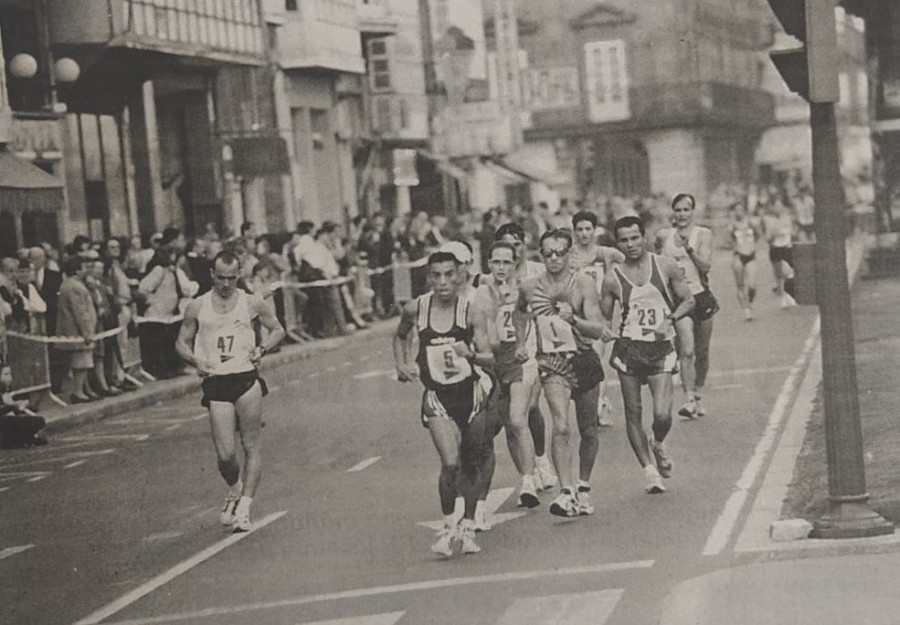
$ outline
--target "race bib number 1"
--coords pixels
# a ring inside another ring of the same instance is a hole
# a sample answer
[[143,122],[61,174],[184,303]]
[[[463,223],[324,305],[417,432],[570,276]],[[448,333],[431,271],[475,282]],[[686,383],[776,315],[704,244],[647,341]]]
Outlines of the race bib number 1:
[[568,353],[578,351],[571,325],[555,314],[550,316],[537,316],[536,320],[538,332],[539,348],[543,354]]
[[426,356],[431,377],[437,384],[450,385],[460,382],[471,376],[472,370],[469,361],[457,354],[452,344],[434,345],[426,347]]

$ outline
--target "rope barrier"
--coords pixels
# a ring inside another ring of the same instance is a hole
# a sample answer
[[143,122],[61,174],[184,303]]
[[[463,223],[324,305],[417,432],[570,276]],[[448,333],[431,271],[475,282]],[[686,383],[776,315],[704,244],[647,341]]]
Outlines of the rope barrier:
[[[40,343],[85,344],[85,337],[56,336],[47,336],[26,334],[8,330],[7,335],[16,337],[22,339]],[[89,340],[96,341],[118,335],[126,330],[128,326],[107,330],[91,336]]]

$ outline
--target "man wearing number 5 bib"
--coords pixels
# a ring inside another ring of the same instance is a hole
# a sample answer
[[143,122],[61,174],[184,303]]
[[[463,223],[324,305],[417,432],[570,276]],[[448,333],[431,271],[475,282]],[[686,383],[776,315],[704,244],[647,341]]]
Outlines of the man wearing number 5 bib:
[[[618,371],[625,412],[627,435],[632,448],[645,472],[647,494],[657,494],[665,491],[661,478],[671,476],[672,462],[664,442],[672,423],[672,375],[678,366],[673,340],[675,336],[674,321],[688,315],[694,307],[694,299],[679,267],[671,259],[647,252],[644,225],[638,217],[628,216],[616,221],[614,231],[619,248],[625,256],[625,261],[606,275],[601,288],[601,308],[604,318],[603,341],[616,340],[609,364]],[[650,387],[653,403],[652,436],[645,435],[642,424],[641,386],[644,382]],[[622,305],[622,320],[618,335],[610,329],[615,301]],[[651,450],[656,464],[650,460]]]
[[[428,259],[427,269],[433,290],[404,305],[393,345],[393,352],[399,381],[408,382],[419,378],[425,388],[422,400],[421,422],[428,428],[441,460],[439,492],[444,524],[432,551],[449,557],[458,543],[462,553],[477,553],[481,549],[475,542],[475,513],[478,496],[478,474],[486,431],[485,412],[496,383],[480,366],[493,364],[493,355],[489,352],[475,354],[472,344],[490,346],[488,338],[475,334],[469,300],[461,286],[460,262],[451,252],[435,252]],[[465,498],[464,518],[457,527],[453,516],[457,494]],[[417,330],[419,349],[414,363],[409,361],[414,329]]]
[[[259,375],[257,367],[263,355],[278,344],[285,334],[273,311],[258,295],[251,295],[236,287],[240,272],[240,261],[231,251],[222,251],[214,258],[212,271],[213,290],[189,302],[176,344],[178,354],[204,377],[202,403],[209,411],[212,436],[218,459],[219,471],[229,487],[220,519],[223,525],[231,525],[235,533],[251,530],[250,506],[261,476],[260,430],[262,421],[262,399],[266,392],[265,383]],[[258,347],[252,322],[256,317],[269,332],[265,341]],[[240,464],[237,459],[235,433],[239,432],[245,459],[242,477]]]
[[[553,419],[551,454],[560,481],[561,493],[550,505],[551,514],[568,517],[594,513],[590,499],[590,478],[599,448],[598,385],[603,376],[600,359],[592,347],[592,339],[600,338],[602,327],[597,290],[590,277],[572,269],[569,256],[573,241],[568,231],[556,229],[543,233],[540,242],[540,252],[545,261],[546,273],[521,285],[516,310],[516,338],[523,353],[527,322],[531,317],[537,329],[538,352],[537,357],[540,379]],[[570,399],[575,401],[577,422],[581,438],[579,449],[579,479],[576,493],[575,488],[568,413]]]

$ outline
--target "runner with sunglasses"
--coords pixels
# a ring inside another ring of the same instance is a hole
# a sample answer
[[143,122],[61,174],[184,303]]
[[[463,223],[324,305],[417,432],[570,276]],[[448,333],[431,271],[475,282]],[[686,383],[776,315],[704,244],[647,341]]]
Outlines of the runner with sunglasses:
[[[603,326],[596,287],[589,277],[574,270],[568,262],[573,240],[567,231],[556,229],[543,233],[540,242],[540,252],[545,262],[546,273],[521,285],[515,313],[516,336],[520,349],[524,349],[525,329],[530,320],[537,329],[537,359],[541,383],[549,405],[553,422],[551,453],[562,491],[550,506],[551,514],[567,517],[594,513],[594,508],[590,500],[590,478],[599,448],[599,427],[597,411],[598,392],[597,385],[602,376],[600,361],[592,346],[592,340],[600,337]],[[575,401],[577,423],[581,437],[579,449],[579,479],[576,491],[568,414],[570,399]]]

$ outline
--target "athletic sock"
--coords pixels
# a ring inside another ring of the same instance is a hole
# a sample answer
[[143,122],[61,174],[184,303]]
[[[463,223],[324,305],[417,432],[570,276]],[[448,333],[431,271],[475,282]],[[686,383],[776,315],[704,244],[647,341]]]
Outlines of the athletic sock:
[[235,514],[238,514],[238,512],[245,512],[249,513],[250,506],[252,502],[252,497],[245,496],[241,496],[239,500],[235,510]]
[[592,489],[589,483],[583,480],[579,479],[577,487],[578,492],[588,492]]
[[443,515],[443,523],[444,527],[453,527],[456,523],[455,519],[453,514]]
[[529,474],[522,476],[522,488],[529,487],[533,490],[535,488],[533,475]]

